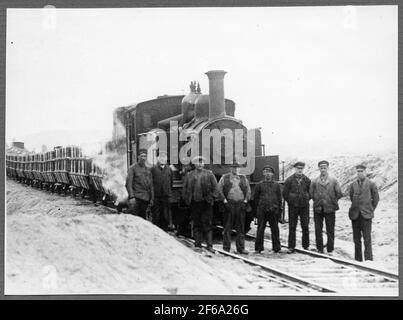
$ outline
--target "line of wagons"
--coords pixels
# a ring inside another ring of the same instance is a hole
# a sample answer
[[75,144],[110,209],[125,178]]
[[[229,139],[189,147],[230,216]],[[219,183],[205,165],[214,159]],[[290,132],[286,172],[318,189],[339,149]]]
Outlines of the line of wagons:
[[59,193],[70,193],[74,196],[81,195],[83,198],[87,196],[95,202],[100,200],[104,204],[114,200],[112,193],[103,187],[102,180],[105,175],[105,171],[95,164],[91,158],[84,156],[80,147],[75,146],[59,147],[54,147],[54,150],[43,153],[39,153],[20,155],[16,155],[10,154],[6,155],[6,175],[11,178],[23,183],[39,188]]

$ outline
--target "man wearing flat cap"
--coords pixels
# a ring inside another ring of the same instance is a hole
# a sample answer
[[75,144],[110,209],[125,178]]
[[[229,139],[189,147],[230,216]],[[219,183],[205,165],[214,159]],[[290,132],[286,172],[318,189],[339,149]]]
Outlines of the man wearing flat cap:
[[248,254],[247,250],[245,250],[245,218],[246,206],[251,196],[251,191],[248,179],[243,175],[238,174],[238,169],[239,165],[235,162],[230,166],[230,172],[223,175],[218,184],[218,190],[223,201],[225,210],[224,213],[223,249],[228,252],[230,251],[231,243],[231,234],[234,226],[236,231],[236,248],[238,253],[243,254]]
[[164,151],[160,151],[158,155],[158,160],[156,165],[151,168],[151,172],[153,181],[154,195],[154,206],[152,207],[153,219],[153,223],[158,226],[162,229],[166,231],[169,229],[173,229],[171,212],[170,209],[170,199],[172,195],[173,175],[171,170],[167,162],[167,153]]
[[264,180],[256,185],[253,196],[257,209],[258,228],[255,243],[255,253],[261,253],[264,249],[264,235],[267,222],[269,222],[271,232],[272,244],[272,248],[275,253],[279,252],[281,248],[278,223],[282,210],[282,199],[280,187],[278,183],[274,181],[274,168],[270,166],[265,166],[263,169]]
[[207,245],[207,250],[214,252],[213,247],[212,221],[213,217],[213,207],[214,201],[217,196],[217,181],[212,171],[204,169],[205,160],[203,157],[197,156],[192,159],[195,169],[191,171],[185,176],[184,185],[182,191],[182,197],[185,202],[190,208],[191,216],[193,223],[193,229],[196,248],[201,248],[203,239],[205,238]]
[[339,210],[338,201],[343,195],[339,184],[337,180],[328,174],[329,162],[325,160],[321,160],[318,164],[320,175],[311,182],[310,189],[310,194],[313,202],[315,229],[316,246],[319,253],[323,253],[324,246],[323,243],[323,222],[325,219],[327,238],[327,252],[330,253],[334,250],[334,242],[335,236],[334,232],[335,226],[335,212]]
[[129,167],[128,172],[126,183],[126,187],[128,192],[129,201],[129,205],[130,211],[134,211],[134,214],[143,218],[146,219],[146,212],[148,207],[153,205],[154,197],[154,193],[153,186],[152,177],[150,169],[146,167],[147,153],[147,149],[140,149],[138,155],[138,162]]
[[289,226],[288,249],[287,253],[294,253],[296,244],[296,229],[299,216],[302,230],[302,245],[304,249],[309,249],[309,208],[310,192],[309,194],[311,180],[307,176],[302,173],[306,163],[300,162],[294,163],[295,173],[285,180],[283,194],[283,196],[288,205],[289,211]]
[[366,166],[361,164],[356,166],[357,178],[349,187],[349,195],[352,203],[349,212],[349,217],[352,221],[353,237],[355,248],[355,260],[359,261],[363,261],[362,252],[362,246],[361,237],[364,237],[364,256],[365,260],[373,260],[371,237],[372,220],[374,217],[374,213],[379,201],[378,189],[374,182],[370,181],[366,176]]

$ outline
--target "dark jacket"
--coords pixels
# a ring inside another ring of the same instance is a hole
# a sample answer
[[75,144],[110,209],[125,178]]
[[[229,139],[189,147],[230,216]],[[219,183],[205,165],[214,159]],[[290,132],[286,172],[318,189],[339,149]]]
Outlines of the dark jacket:
[[218,189],[221,200],[227,199],[228,200],[232,200],[227,198],[233,188],[233,183],[230,179],[236,179],[236,177],[239,177],[239,187],[241,190],[243,195],[243,199],[241,200],[245,200],[249,201],[251,196],[251,191],[249,182],[245,175],[234,175],[231,173],[227,173],[223,175],[218,183]]
[[282,198],[281,193],[280,186],[277,182],[273,181],[269,181],[263,180],[257,184],[254,190],[253,198],[256,205],[258,211],[261,210],[265,210],[281,212],[282,210]]
[[339,210],[338,201],[343,195],[339,184],[337,180],[333,177],[329,177],[323,182],[319,176],[312,181],[310,187],[310,195],[313,200],[313,204],[314,212],[321,212],[322,208],[323,208],[324,213],[331,213]]
[[[217,181],[213,173],[209,170],[203,169],[199,173],[197,169],[196,169],[189,172],[185,177],[184,183],[182,191],[182,195],[183,199],[187,205],[191,204],[193,197],[193,192],[197,192],[200,198],[212,205],[213,205],[214,201],[217,196]],[[195,190],[196,178],[201,179],[201,190]]]
[[153,200],[154,196],[153,191],[153,186],[152,177],[150,169],[145,166],[141,166],[137,163],[131,166],[130,166],[128,170],[128,174],[126,182],[126,187],[128,192],[129,198],[137,198],[142,200],[147,201]]
[[351,220],[355,220],[359,217],[360,213],[366,219],[372,219],[374,216],[374,211],[378,204],[379,200],[379,196],[377,187],[374,182],[371,181],[366,177],[360,185],[357,180],[352,183],[349,187],[349,192],[350,198],[352,202],[349,212],[349,216]]
[[294,207],[304,207],[309,206],[310,195],[309,192],[311,180],[308,177],[302,174],[300,182],[298,181],[295,173],[288,178],[285,181],[284,185],[283,196],[288,205]]
[[151,168],[151,172],[152,176],[154,191],[154,197],[157,198],[165,197],[169,198],[172,194],[173,176],[172,172],[169,166],[165,165],[163,169],[159,164],[157,164]]

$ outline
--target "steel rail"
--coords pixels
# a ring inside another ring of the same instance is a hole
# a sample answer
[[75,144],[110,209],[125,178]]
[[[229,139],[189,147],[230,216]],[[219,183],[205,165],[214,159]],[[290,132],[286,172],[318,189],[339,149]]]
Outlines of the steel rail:
[[[235,254],[219,249],[213,249],[214,251],[219,253],[236,259],[244,261],[244,262],[254,266],[258,266],[272,274],[276,276],[298,284],[312,289],[324,293],[338,293],[335,289],[321,285],[311,281],[309,281],[298,276],[287,272],[282,271],[276,268],[260,263],[247,258],[240,255]],[[192,240],[188,238],[184,237],[182,238],[189,244],[193,244]],[[206,248],[205,244],[202,246]]]
[[[399,277],[397,273],[394,273],[390,271],[379,268],[376,268],[365,266],[357,262],[341,258],[328,255],[321,253],[299,248],[295,248],[295,251],[299,253],[308,255],[320,258],[329,259],[334,262],[340,264],[356,268],[366,272],[372,275],[381,276],[391,281],[398,281]],[[246,233],[245,236],[252,239],[256,239],[256,237],[250,233]],[[264,239],[265,242],[270,243],[272,242],[268,239]],[[215,226],[219,229],[223,229],[223,226]],[[287,246],[281,245],[282,248],[288,248]]]
[[[398,274],[388,271],[383,269],[370,267],[362,265],[354,261],[350,261],[345,259],[332,256],[321,253],[299,248],[295,248],[295,251],[299,253],[308,255],[320,258],[329,259],[334,262],[340,264],[347,266],[353,267],[360,270],[365,271],[370,274],[383,277],[391,281],[397,281],[399,278]],[[256,239],[256,237],[248,233],[244,236],[246,236],[252,239]],[[271,243],[271,241],[267,239],[264,239],[265,242]],[[284,245],[281,245],[282,248],[288,248]]]

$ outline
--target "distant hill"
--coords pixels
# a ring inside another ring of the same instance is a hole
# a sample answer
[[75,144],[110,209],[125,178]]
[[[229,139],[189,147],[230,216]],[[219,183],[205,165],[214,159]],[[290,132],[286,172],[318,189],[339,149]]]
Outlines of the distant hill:
[[314,141],[306,140],[296,144],[290,136],[285,139],[270,137],[266,131],[262,137],[266,148],[266,154],[278,154],[281,159],[298,156],[298,157],[311,158],[320,156],[325,157],[332,157],[335,155],[360,155],[368,153],[377,154],[381,154],[387,152],[397,150],[397,136],[387,137],[380,137],[376,139],[370,137],[362,138],[355,140],[354,139],[346,140],[342,138],[332,138],[324,137],[319,140]]
[[24,142],[26,147],[29,151],[33,151],[40,152],[42,149],[42,145],[46,145],[48,149],[53,149],[54,146],[79,145],[91,145],[95,146],[99,144],[107,141],[111,139],[113,133],[108,130],[98,129],[100,130],[88,131],[69,131],[65,130],[47,131],[40,132],[33,134],[21,137],[19,137],[19,140]]
[[[329,174],[337,178],[340,183],[343,192],[346,192],[348,185],[356,178],[355,167],[358,164],[363,164],[367,166],[367,173],[369,178],[375,182],[380,192],[382,200],[385,200],[397,203],[398,197],[398,159],[397,152],[384,152],[386,153],[374,154],[369,154],[350,156],[336,156],[332,158],[326,158],[330,163]],[[318,163],[322,159],[288,159],[285,163],[285,178],[294,173],[293,164],[298,160],[306,161],[306,166],[304,172],[309,178],[313,178],[319,176]]]

